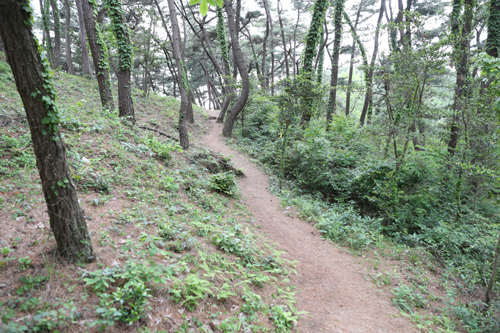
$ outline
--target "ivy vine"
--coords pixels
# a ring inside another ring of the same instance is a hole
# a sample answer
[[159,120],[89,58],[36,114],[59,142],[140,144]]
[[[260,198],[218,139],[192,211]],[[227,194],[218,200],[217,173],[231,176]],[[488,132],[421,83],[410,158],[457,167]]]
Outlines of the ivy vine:
[[123,21],[123,12],[122,5],[120,0],[106,0],[105,5],[108,10],[109,17],[111,18],[112,26],[117,42],[120,62],[119,63],[119,68],[122,70],[131,70],[132,66],[133,53],[131,45],[129,39],[128,26]]
[[98,20],[97,4],[96,4],[95,0],[83,0],[88,1],[91,6],[92,14],[94,19],[95,25],[95,31],[96,35],[97,43],[101,48],[101,53],[99,59],[98,66],[100,68],[96,68],[96,75],[104,75],[104,70],[109,70],[110,68],[107,55],[108,55],[108,49],[103,37]]
[[[230,67],[229,60],[228,45],[226,37],[226,32],[224,23],[224,19],[222,9],[222,8],[218,6],[216,7],[217,19],[217,35],[220,47],[223,60],[226,67],[229,71]],[[229,73],[225,74],[229,75]]]
[[[49,61],[47,57],[47,53],[39,42],[34,34],[33,38],[37,47],[38,52],[40,55],[42,67],[42,71],[41,75],[43,80],[42,86],[45,92],[43,93],[38,89],[30,94],[34,98],[40,95],[40,98],[45,107],[47,112],[46,116],[42,118],[42,123],[47,126],[47,130],[43,128],[42,133],[44,135],[51,134],[54,141],[59,141],[59,136],[55,135],[59,130],[60,116],[56,104],[57,94],[52,82],[53,73],[50,67]],[[33,13],[34,11],[28,0],[21,8],[28,14],[28,19],[24,21],[24,24],[30,28],[33,24]]]
[[324,12],[327,4],[327,0],[316,0],[314,4],[313,13],[309,31],[306,38],[306,47],[303,53],[303,72],[311,74],[313,61],[316,55],[316,47],[319,41],[320,37],[320,33],[324,18]]
[[498,56],[500,52],[500,0],[491,0],[490,2],[488,22],[487,23],[487,31],[488,35],[486,47],[487,52],[495,54]]
[[[42,8],[43,12],[42,13],[42,22],[44,30],[47,34],[49,34],[50,28],[48,19],[50,14],[49,5],[49,0],[45,0],[44,3],[44,8]],[[50,42],[51,41],[47,39],[47,49],[50,59],[53,59],[53,55],[52,46]]]

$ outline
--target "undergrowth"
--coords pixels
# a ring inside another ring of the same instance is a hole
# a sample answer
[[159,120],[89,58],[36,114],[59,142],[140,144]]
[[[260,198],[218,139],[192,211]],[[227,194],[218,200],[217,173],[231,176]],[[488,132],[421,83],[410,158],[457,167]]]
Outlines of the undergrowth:
[[[54,82],[60,96],[61,126],[70,167],[97,258],[95,263],[73,265],[61,262],[55,254],[55,241],[51,232],[24,112],[7,65],[0,60],[0,207],[2,231],[0,237],[0,332],[79,332],[83,331],[140,332],[234,332],[242,330],[255,332],[290,331],[289,322],[295,320],[294,288],[287,276],[294,270],[266,240],[253,234],[253,219],[240,202],[234,178],[243,172],[234,168],[226,157],[198,148],[185,152],[175,142],[122,121],[116,114],[101,110],[97,86],[92,81],[56,72]],[[146,97],[135,90],[134,99],[138,124],[157,129],[175,136],[179,103],[176,99],[154,95]],[[207,117],[201,109],[195,108],[197,124],[203,122]],[[203,124],[190,127],[196,136]],[[276,315],[278,305],[289,310]]]

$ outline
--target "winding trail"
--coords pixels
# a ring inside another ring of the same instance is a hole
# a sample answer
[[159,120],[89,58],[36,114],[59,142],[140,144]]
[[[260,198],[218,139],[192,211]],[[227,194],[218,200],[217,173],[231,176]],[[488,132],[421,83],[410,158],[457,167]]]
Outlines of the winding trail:
[[[297,302],[297,309],[309,313],[300,317],[297,329],[302,333],[310,333],[329,332],[333,333],[356,332],[398,333],[409,332],[417,332],[408,320],[399,316],[398,311],[392,304],[390,294],[386,292],[376,291],[375,285],[361,275],[367,271],[350,255],[342,252],[329,243],[321,239],[318,231],[305,221],[286,215],[279,203],[279,199],[268,191],[268,177],[257,166],[250,162],[240,153],[226,146],[221,136],[222,125],[210,120],[213,124],[209,133],[203,137],[203,145],[214,151],[227,155],[233,155],[231,159],[236,166],[243,169],[245,176],[239,180],[239,186],[244,200],[255,218],[256,223],[262,226],[260,231],[286,253],[289,260],[297,260],[297,274],[295,283],[298,287]],[[218,111],[208,110],[209,116],[217,116]]]

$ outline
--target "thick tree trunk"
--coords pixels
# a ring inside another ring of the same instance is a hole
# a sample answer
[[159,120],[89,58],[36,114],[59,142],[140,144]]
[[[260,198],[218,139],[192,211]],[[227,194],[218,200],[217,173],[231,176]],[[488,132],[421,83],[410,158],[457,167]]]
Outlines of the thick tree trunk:
[[[327,0],[315,0],[311,22],[306,39],[306,45],[303,54],[303,61],[302,72],[310,79],[312,79],[313,73],[313,61],[316,57],[316,51],[320,35],[321,27],[323,24],[324,15],[327,4]],[[305,126],[309,123],[313,112],[313,101],[310,97],[306,97],[305,104],[305,108],[302,115],[302,125]]]
[[64,2],[65,10],[65,43],[66,61],[68,70],[68,74],[74,75],[76,73],[75,72],[72,60],[71,47],[70,25],[71,21],[71,13],[69,4],[69,0],[65,0]]
[[54,234],[57,244],[57,250],[60,255],[76,261],[91,261],[94,257],[89,235],[82,211],[79,206],[76,191],[67,162],[65,147],[57,127],[59,121],[57,108],[55,102],[55,91],[52,85],[48,61],[41,58],[31,27],[24,22],[31,22],[30,13],[23,8],[29,5],[28,0],[12,1],[1,0],[0,5],[0,35],[11,60],[11,65],[17,88],[23,101],[31,133],[35,155],[49,215],[51,229]]
[[465,0],[464,5],[464,13],[463,26],[460,35],[460,39],[456,46],[454,51],[458,60],[457,63],[457,74],[452,118],[450,132],[450,140],[448,144],[448,152],[452,155],[454,155],[460,134],[460,116],[464,109],[466,104],[467,81],[469,76],[469,63],[470,35],[472,28],[472,24],[474,5],[474,0]]
[[331,122],[332,118],[332,114],[336,114],[336,98],[338,79],[338,68],[341,42],[342,38],[342,16],[344,9],[344,0],[336,0],[336,3],[334,15],[334,35],[333,54],[331,62],[331,75],[330,94],[329,105],[326,116],[327,124]]
[[93,1],[89,0],[82,0],[82,7],[86,31],[91,51],[97,78],[102,107],[111,111],[114,111],[114,105],[110,81],[107,48],[100,31],[99,24],[95,21],[94,12]]
[[132,65],[132,57],[133,53],[127,26],[125,20],[124,22],[121,0],[106,0],[105,4],[112,22],[112,27],[117,41],[118,47],[119,61],[117,74],[118,82],[118,94],[119,116],[124,117],[135,123],[135,116],[132,98],[131,97],[131,82],[130,78]]
[[495,57],[499,57],[500,41],[500,0],[491,0],[490,4],[487,27],[487,34],[486,51],[490,56]]
[[82,52],[82,56],[84,71],[85,75],[87,75],[92,78],[94,77],[91,69],[90,62],[89,53],[87,48],[86,33],[84,18],[82,6],[82,0],[75,0],[76,5],[78,14],[79,22],[79,28],[80,26],[79,33],[80,39]]
[[373,77],[376,59],[378,54],[379,40],[380,28],[385,9],[385,0],[382,0],[377,23],[374,42],[374,49],[368,73],[366,92],[364,103],[360,119],[360,125],[364,126],[365,121],[367,113],[370,113],[371,111],[373,101],[372,98],[372,87]]
[[180,145],[185,149],[189,149],[189,140],[186,126],[188,102],[188,91],[189,89],[187,81],[187,75],[184,62],[182,58],[181,41],[180,33],[175,5],[173,0],[168,0],[167,2],[169,7],[172,30],[172,43],[174,56],[177,67],[177,75],[179,79],[179,87],[181,98],[181,104],[179,112],[179,122],[178,126],[179,132]]
[[[237,23],[234,10],[230,1],[224,0],[225,8],[228,20],[228,26],[231,39],[233,56],[235,64],[240,74],[242,87],[240,96],[231,109],[228,110],[222,133],[226,137],[231,137],[235,119],[245,106],[248,99],[250,88],[250,84],[248,72],[244,58],[239,44]],[[238,3],[242,0],[237,0],[237,7]]]
[[[348,116],[350,112],[350,103],[352,86],[352,82],[354,66],[354,59],[356,47],[356,38],[353,38],[352,46],[351,51],[350,63],[348,79],[348,85],[346,95],[346,106],[345,115]],[[358,9],[356,16],[356,19],[352,31],[351,31],[353,36],[357,36],[357,27],[358,25],[361,12],[364,2],[364,0],[361,0]]]
[[61,40],[60,31],[61,33],[60,24],[60,19],[59,10],[57,4],[55,0],[50,0],[51,5],[53,13],[54,23],[54,67],[57,68],[62,64],[60,64],[61,54]]

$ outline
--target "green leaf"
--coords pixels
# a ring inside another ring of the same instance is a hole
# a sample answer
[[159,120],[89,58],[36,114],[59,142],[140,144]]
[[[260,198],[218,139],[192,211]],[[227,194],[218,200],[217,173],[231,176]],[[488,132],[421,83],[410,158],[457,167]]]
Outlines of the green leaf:
[[190,0],[189,5],[194,5],[198,4],[201,0]]
[[223,7],[223,0],[216,0],[217,5],[221,8]]
[[207,14],[208,10],[208,4],[207,0],[202,0],[200,6],[200,12],[204,17]]
[[208,3],[212,6],[216,6],[215,2],[213,1],[215,0],[208,0]]

